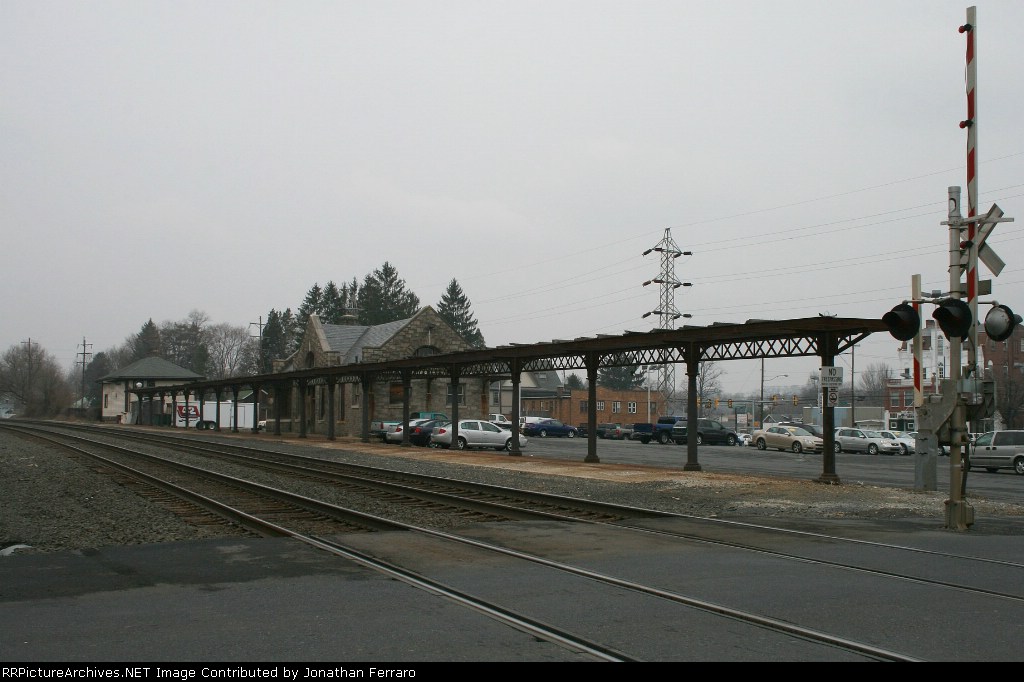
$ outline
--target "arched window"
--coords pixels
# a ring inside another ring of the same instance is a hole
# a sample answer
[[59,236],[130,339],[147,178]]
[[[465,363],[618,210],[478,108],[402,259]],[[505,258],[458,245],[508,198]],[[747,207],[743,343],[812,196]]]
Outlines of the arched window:
[[442,352],[436,347],[427,345],[429,346],[422,346],[416,349],[414,353],[414,357],[426,357],[431,356],[438,355]]
[[306,353],[305,362],[305,368],[315,368],[315,357],[314,352],[310,351]]

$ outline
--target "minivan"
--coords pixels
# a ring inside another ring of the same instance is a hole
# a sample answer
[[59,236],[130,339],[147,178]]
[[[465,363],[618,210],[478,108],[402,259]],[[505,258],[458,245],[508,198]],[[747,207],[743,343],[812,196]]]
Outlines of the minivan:
[[978,436],[971,448],[968,469],[982,468],[989,472],[995,473],[1000,469],[1013,469],[1018,475],[1024,475],[1024,430],[1005,430],[985,433]]

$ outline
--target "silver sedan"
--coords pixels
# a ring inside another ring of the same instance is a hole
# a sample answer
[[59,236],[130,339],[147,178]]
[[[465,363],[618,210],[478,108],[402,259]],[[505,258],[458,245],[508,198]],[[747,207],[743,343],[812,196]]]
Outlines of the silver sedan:
[[[474,448],[481,448],[511,451],[513,442],[511,431],[502,428],[488,421],[476,420],[459,420],[457,441],[453,447],[460,450]],[[451,422],[434,427],[431,436],[431,444],[442,448],[451,448],[453,431]],[[521,449],[527,446],[527,439],[520,434],[519,439]]]

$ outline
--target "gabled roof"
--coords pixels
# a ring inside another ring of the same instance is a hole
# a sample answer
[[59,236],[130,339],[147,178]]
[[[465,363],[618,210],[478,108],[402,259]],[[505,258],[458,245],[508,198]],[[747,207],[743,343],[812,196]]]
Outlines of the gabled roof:
[[162,380],[199,380],[205,377],[192,371],[188,370],[157,356],[148,356],[99,379],[100,382],[108,382],[137,379]]
[[371,326],[322,324],[325,337],[331,350],[339,353],[342,364],[350,364],[358,362],[362,357],[364,347],[380,347],[411,322],[413,318],[409,318]]

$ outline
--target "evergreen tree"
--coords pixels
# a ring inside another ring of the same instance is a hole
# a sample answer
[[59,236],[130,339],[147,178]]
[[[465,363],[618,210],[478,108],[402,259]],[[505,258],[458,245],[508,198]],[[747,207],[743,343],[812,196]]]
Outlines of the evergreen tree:
[[333,281],[329,281],[322,291],[321,304],[318,314],[323,322],[327,324],[339,324],[345,312],[345,307],[344,298],[341,292]]
[[587,387],[586,386],[584,381],[576,372],[568,375],[566,382],[567,387],[572,390],[581,390]]
[[303,330],[304,331],[310,315],[315,314],[320,315],[323,307],[323,291],[317,282],[308,291],[303,301],[298,308],[296,318],[296,324],[300,330],[300,337]]
[[478,324],[472,313],[470,301],[463,291],[457,280],[453,278],[447,288],[438,304],[437,312],[445,321],[449,323],[462,338],[473,348],[482,348],[486,346],[482,333],[478,330]]
[[261,356],[261,373],[268,373],[272,372],[272,361],[276,359],[286,359],[292,351],[292,335],[290,326],[291,312],[288,308],[283,314],[272,308],[268,314],[263,330]]
[[162,345],[160,332],[151,317],[141,328],[139,332],[132,341],[132,362],[145,358],[151,355],[162,356]]
[[420,304],[417,296],[406,289],[406,284],[398,275],[397,271],[390,263],[386,262],[379,269],[366,276],[358,294],[360,323],[366,325],[376,325],[411,317],[418,311]]
[[107,353],[100,351],[94,355],[84,371],[84,379],[86,398],[92,401],[92,405],[99,405],[101,398],[101,386],[99,382],[101,378],[114,371]]
[[598,367],[597,384],[615,390],[627,390],[640,388],[644,381],[644,374],[640,369],[639,365],[633,364],[624,366],[604,367]]

